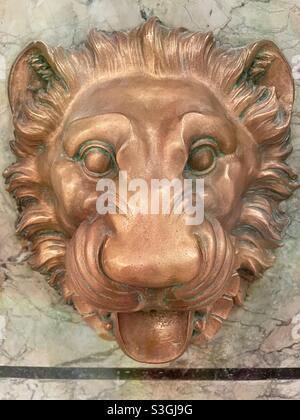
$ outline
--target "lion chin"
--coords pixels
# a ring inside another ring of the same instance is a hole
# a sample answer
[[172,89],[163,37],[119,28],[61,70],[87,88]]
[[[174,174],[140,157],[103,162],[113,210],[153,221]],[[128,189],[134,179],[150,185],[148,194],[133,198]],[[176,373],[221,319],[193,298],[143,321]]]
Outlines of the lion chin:
[[[116,340],[127,355],[143,363],[165,363],[180,357],[190,344],[203,345],[215,336],[235,305],[242,304],[248,284],[261,276],[274,263],[273,251],[279,246],[289,220],[279,206],[298,188],[297,177],[285,161],[292,151],[289,134],[294,94],[294,85],[289,65],[279,49],[271,41],[261,41],[241,49],[223,49],[218,47],[211,33],[192,33],[184,29],[168,29],[155,17],[132,31],[109,33],[93,30],[84,44],[75,49],[51,48],[41,42],[33,42],[18,57],[11,71],[9,83],[9,98],[14,119],[15,135],[12,150],[18,160],[4,172],[8,188],[16,200],[20,214],[17,229],[31,249],[30,266],[49,277],[49,284],[61,290],[66,302],[72,304],[92,328],[103,338]],[[153,180],[190,180],[194,187],[199,179],[204,182],[204,218],[201,224],[189,225],[185,214],[146,214],[122,211],[100,215],[97,209],[99,181],[107,179],[115,189],[115,199],[121,195],[120,173],[126,173],[129,182],[140,180],[149,187]]]

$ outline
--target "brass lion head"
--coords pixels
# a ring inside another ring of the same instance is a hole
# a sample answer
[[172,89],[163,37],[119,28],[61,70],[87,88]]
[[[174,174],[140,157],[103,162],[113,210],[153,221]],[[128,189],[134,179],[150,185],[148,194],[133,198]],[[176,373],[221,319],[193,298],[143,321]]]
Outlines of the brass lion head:
[[[141,362],[157,363],[170,361],[180,356],[190,343],[200,345],[214,337],[235,304],[241,304],[248,283],[258,278],[274,261],[273,251],[279,245],[289,220],[280,208],[280,203],[290,197],[297,187],[296,176],[285,162],[292,150],[289,139],[294,87],[289,65],[273,42],[262,41],[241,49],[223,49],[217,46],[212,34],[192,33],[184,29],[168,29],[154,18],[132,31],[109,33],[93,30],[84,44],[76,49],[51,48],[40,42],[34,42],[23,51],[12,68],[9,84],[9,97],[14,118],[15,138],[11,147],[18,160],[3,173],[19,208],[18,232],[31,244],[30,266],[49,277],[50,284],[59,286],[67,302],[71,303],[101,337],[115,339],[128,355]],[[97,214],[97,182],[105,177],[111,179],[117,187],[120,171],[126,171],[128,179],[142,178],[148,184],[154,179],[203,179],[205,184],[205,215],[203,223],[192,226],[186,223],[186,214]]]

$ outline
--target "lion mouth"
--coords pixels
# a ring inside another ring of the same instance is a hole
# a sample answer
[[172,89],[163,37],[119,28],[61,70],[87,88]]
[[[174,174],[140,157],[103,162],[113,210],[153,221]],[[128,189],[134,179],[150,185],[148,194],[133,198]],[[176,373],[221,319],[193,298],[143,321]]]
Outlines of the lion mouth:
[[114,316],[114,331],[116,339],[123,350],[128,356],[139,362],[156,364],[169,362],[174,360],[181,356],[185,351],[189,344],[193,333],[193,319],[194,315],[192,311],[171,312],[165,311],[141,311],[130,313],[116,313]]
[[[206,221],[196,236],[200,251],[201,271],[193,280],[185,283],[176,282],[176,286],[151,288],[142,285],[138,287],[127,285],[125,281],[116,281],[106,274],[102,259],[102,249],[108,234],[104,219],[98,218],[92,222],[88,220],[82,223],[68,245],[66,257],[66,283],[71,293],[73,302],[76,308],[102,337],[111,339],[115,338],[124,352],[130,357],[142,363],[155,364],[170,362],[180,357],[192,341],[212,338],[216,329],[223,323],[218,318],[226,319],[227,307],[233,307],[233,297],[237,295],[240,285],[239,277],[236,270],[239,264],[235,246],[235,241],[222,227],[218,221]],[[213,313],[217,318],[210,322],[210,318],[204,315],[227,293],[230,299],[216,309]],[[205,335],[202,328],[208,328]]]

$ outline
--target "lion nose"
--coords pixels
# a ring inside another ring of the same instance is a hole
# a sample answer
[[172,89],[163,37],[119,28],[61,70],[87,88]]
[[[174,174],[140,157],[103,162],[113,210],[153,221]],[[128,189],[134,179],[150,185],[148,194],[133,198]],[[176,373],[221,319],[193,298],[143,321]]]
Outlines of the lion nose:
[[104,246],[102,254],[102,266],[105,273],[111,280],[127,285],[135,287],[148,288],[165,288],[180,284],[184,284],[191,281],[199,274],[200,268],[200,258],[196,238],[184,231],[173,230],[163,227],[150,230],[145,226],[138,226],[136,229],[118,233],[108,239]]

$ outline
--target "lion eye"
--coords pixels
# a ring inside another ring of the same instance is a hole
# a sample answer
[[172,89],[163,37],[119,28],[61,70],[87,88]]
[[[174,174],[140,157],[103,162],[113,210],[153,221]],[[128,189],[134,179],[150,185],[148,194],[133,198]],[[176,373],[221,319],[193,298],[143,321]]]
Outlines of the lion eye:
[[206,173],[210,171],[214,168],[216,160],[216,154],[214,148],[208,145],[203,145],[193,149],[191,152],[188,164],[189,169],[196,172],[202,173]]
[[104,148],[100,147],[90,147],[89,149],[85,150],[82,156],[82,160],[85,168],[89,175],[96,176],[102,176],[110,171],[113,167],[114,159],[113,155],[109,151]]

